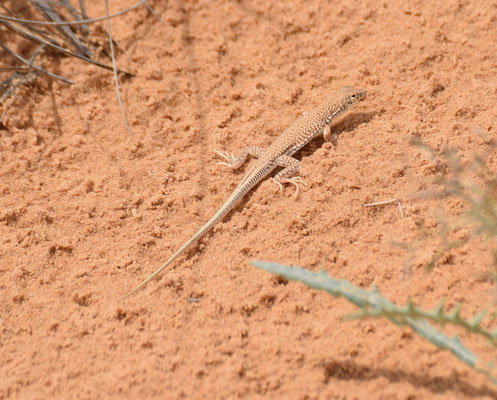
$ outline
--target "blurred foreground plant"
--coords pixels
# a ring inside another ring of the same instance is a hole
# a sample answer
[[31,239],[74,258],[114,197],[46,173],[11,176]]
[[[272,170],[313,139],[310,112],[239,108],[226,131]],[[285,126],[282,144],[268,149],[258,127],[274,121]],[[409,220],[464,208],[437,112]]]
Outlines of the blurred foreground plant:
[[460,315],[461,306],[457,306],[451,313],[443,313],[443,301],[434,310],[426,311],[421,310],[410,302],[404,307],[395,305],[387,299],[374,287],[368,291],[355,286],[345,280],[338,280],[328,276],[323,270],[317,273],[298,267],[291,267],[269,262],[259,261],[251,261],[254,266],[290,280],[299,281],[314,289],[325,291],[336,297],[343,297],[358,307],[362,311],[347,318],[383,317],[399,326],[408,326],[416,333],[442,350],[450,350],[457,358],[484,375],[497,385],[497,376],[493,363],[485,363],[476,355],[465,347],[456,336],[449,338],[427,321],[432,321],[443,325],[449,323],[463,328],[471,333],[482,336],[490,341],[494,347],[497,343],[497,331],[491,332],[481,327],[480,323],[484,316],[484,312],[480,313],[470,320],[464,320]]
[[[441,234],[443,242],[442,246],[434,255],[427,265],[428,270],[433,268],[447,250],[460,247],[472,239],[483,236],[486,240],[495,240],[497,236],[497,174],[488,167],[486,161],[490,155],[494,153],[497,144],[481,130],[475,130],[485,143],[487,148],[485,154],[476,154],[469,163],[463,165],[457,151],[453,149],[447,148],[438,152],[415,136],[411,138],[411,142],[423,150],[432,160],[437,160],[444,172],[437,177],[434,182],[440,189],[435,191],[431,190],[416,195],[417,198],[458,198],[464,201],[468,206],[468,210],[454,223],[450,223],[445,219],[440,219],[442,230]],[[471,234],[464,239],[448,241],[447,238],[450,231],[460,227],[473,228]],[[494,281],[497,281],[497,248],[494,241],[492,251],[494,267],[491,275]]]

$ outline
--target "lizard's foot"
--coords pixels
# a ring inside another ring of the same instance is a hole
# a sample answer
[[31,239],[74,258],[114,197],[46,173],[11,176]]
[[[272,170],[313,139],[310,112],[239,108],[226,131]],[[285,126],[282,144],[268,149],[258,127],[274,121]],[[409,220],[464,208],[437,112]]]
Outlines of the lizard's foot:
[[294,196],[295,198],[298,197],[300,191],[299,184],[302,184],[305,188],[306,186],[306,182],[299,176],[295,176],[297,177],[288,178],[290,179],[286,182],[289,183],[290,183],[294,185],[296,189]]
[[278,180],[274,180],[277,185],[278,183],[279,189],[281,192],[283,188],[282,183],[289,183],[294,185],[296,189],[294,196],[294,197],[298,197],[300,191],[299,186],[299,184],[302,184],[303,186],[307,186],[304,180],[299,176],[294,176],[296,177],[287,178]]
[[232,153],[230,154],[226,152],[221,152],[217,150],[214,149],[213,151],[217,154],[222,157],[227,161],[225,162],[219,162],[215,164],[221,165],[225,165],[229,167],[233,168],[234,164],[236,164],[236,160]]

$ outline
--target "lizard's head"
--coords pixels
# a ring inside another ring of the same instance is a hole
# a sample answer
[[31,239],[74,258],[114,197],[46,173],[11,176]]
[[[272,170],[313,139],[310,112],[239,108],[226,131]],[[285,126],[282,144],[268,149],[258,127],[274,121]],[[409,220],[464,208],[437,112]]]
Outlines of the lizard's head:
[[349,108],[351,105],[360,100],[367,95],[366,91],[362,89],[349,86],[345,86],[337,90],[337,94],[340,99],[342,103],[342,107],[345,109]]

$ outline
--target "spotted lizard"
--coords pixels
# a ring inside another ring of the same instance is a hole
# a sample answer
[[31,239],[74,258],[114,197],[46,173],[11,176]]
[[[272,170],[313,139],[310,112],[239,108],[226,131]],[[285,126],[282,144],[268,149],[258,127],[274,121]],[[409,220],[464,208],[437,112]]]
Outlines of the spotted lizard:
[[248,192],[277,167],[285,168],[274,176],[274,180],[282,191],[282,183],[289,183],[295,185],[297,196],[299,189],[299,184],[305,184],[300,176],[293,176],[300,170],[300,162],[291,156],[314,138],[322,134],[327,141],[331,140],[331,134],[330,123],[338,116],[344,113],[348,108],[366,95],[366,90],[346,86],[336,90],[332,91],[321,105],[312,111],[304,114],[293,124],[282,133],[269,147],[265,148],[254,146],[247,146],[237,157],[214,150],[227,161],[220,163],[235,169],[240,167],[249,155],[257,157],[257,161],[251,166],[229,197],[211,218],[153,273],[151,274],[136,287],[121,298],[121,300],[131,295],[141,288],[160,273],[179,256],[200,239],[231,211],[236,205]]

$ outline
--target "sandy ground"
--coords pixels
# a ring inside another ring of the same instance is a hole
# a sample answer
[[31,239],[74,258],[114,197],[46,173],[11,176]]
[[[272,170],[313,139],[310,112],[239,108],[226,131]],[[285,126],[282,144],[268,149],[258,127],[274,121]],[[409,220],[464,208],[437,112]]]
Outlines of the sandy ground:
[[[346,301],[282,280],[249,265],[251,259],[263,259],[325,271],[367,289],[374,282],[389,299],[401,305],[411,298],[423,308],[432,308],[444,297],[447,311],[462,301],[466,318],[483,309],[493,310],[496,299],[494,283],[484,275],[491,269],[490,243],[476,239],[447,253],[430,273],[424,266],[441,245],[439,216],[450,219],[462,214],[467,205],[458,199],[418,199],[413,194],[433,188],[433,180],[445,171],[440,159],[431,159],[407,139],[413,134],[440,151],[449,146],[459,149],[463,164],[488,147],[480,132],[496,139],[497,101],[497,1],[282,1],[173,1],[152,3],[162,22],[142,8],[112,21],[119,66],[137,74],[120,82],[133,137],[124,130],[111,73],[70,58],[43,56],[43,66],[76,82],[72,87],[40,76],[33,87],[23,88],[3,105],[0,140],[0,399],[28,398],[195,398],[378,399],[496,399],[497,387],[446,352],[383,320],[343,321],[341,317],[355,310]],[[317,106],[330,90],[345,85],[363,87],[370,95],[334,124],[338,139],[335,147],[318,138],[298,154],[307,186],[297,200],[290,185],[282,192],[267,178],[196,247],[138,293],[121,303],[117,299],[153,271],[217,210],[247,169],[234,172],[220,165],[212,149],[236,152],[248,145],[266,146],[303,112]],[[396,204],[366,209],[361,204],[398,197],[407,215],[402,219]],[[458,332],[471,349],[495,359],[487,344]],[[103,0],[87,1],[90,16],[105,15]],[[112,12],[132,5],[132,0],[111,1]],[[93,26],[95,36],[105,43],[105,30]],[[497,160],[492,153],[487,164],[495,170]],[[13,63],[3,52],[2,65]],[[456,233],[467,238],[469,228]],[[484,326],[496,326],[488,316]],[[403,242],[410,250],[394,245]]]

